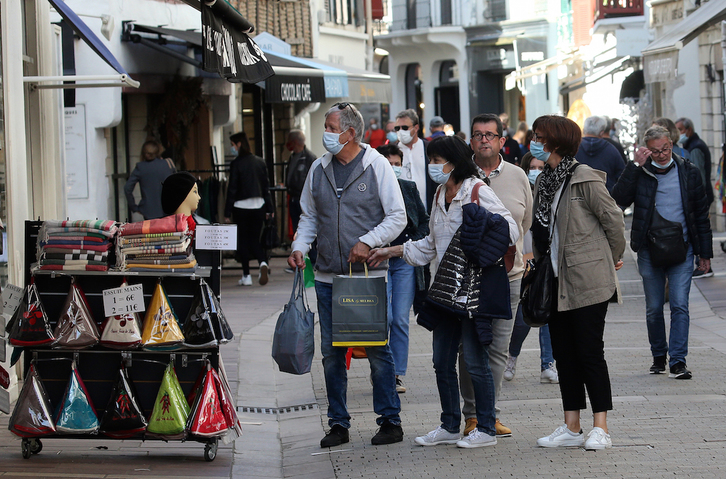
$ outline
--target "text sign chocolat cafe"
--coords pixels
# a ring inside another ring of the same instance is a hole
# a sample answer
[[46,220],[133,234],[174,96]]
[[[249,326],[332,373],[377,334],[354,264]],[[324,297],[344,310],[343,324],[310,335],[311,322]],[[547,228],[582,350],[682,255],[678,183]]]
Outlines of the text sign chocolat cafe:
[[311,76],[309,77],[301,76],[276,75],[267,79],[265,85],[265,98],[268,103],[286,103],[309,102],[324,102],[326,99],[324,78],[321,76]]

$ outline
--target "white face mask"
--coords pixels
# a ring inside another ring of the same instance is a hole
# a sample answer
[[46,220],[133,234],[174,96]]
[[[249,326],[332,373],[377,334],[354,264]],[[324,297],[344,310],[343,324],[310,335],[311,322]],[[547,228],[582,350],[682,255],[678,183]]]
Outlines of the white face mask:
[[411,129],[407,130],[400,129],[397,133],[397,134],[399,141],[405,145],[411,143],[412,139]]
[[402,168],[401,166],[394,166],[392,165],[393,170],[396,177],[397,178],[401,178]]
[[339,137],[343,132],[337,134],[333,132],[323,132],[323,142],[325,149],[331,153],[331,154],[336,155],[341,151],[348,142],[348,141],[342,145],[339,141]]

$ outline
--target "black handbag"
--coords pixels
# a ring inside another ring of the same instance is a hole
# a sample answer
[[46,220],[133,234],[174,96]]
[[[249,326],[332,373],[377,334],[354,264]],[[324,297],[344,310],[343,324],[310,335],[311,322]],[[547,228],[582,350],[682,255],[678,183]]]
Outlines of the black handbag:
[[666,267],[681,263],[686,260],[687,248],[683,235],[683,229],[681,223],[668,220],[662,217],[654,207],[652,222],[649,229],[647,235],[651,264],[657,267]]
[[279,236],[276,222],[276,218],[267,218],[263,229],[261,241],[263,249],[270,250],[279,247],[281,243]]
[[555,279],[549,252],[540,257],[535,264],[534,260],[529,260],[522,280],[521,287],[520,303],[524,321],[529,327],[541,327],[547,325],[551,315],[553,296],[553,291]]

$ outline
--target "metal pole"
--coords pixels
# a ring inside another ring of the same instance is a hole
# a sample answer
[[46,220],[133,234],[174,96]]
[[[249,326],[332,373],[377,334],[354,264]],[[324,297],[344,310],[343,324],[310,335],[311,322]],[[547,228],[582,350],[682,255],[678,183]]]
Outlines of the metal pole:
[[368,35],[367,44],[366,66],[368,71],[374,71],[373,65],[374,57],[373,35],[372,4],[372,0],[365,0],[366,20],[366,30]]

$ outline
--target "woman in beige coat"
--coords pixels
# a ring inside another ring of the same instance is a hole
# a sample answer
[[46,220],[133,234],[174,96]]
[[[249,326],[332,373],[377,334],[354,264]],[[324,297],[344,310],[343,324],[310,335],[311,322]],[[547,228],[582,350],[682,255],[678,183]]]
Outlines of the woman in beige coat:
[[[606,422],[607,411],[613,409],[609,376],[604,354],[603,334],[609,300],[619,292],[616,272],[622,265],[621,259],[625,246],[623,214],[606,189],[604,173],[577,162],[574,158],[581,140],[581,130],[575,122],[561,116],[542,116],[533,123],[534,137],[529,149],[534,157],[546,162],[545,169],[536,181],[532,232],[535,257],[550,251],[555,278],[553,309],[549,323],[554,357],[558,367],[565,423],[548,436],[538,439],[537,444],[542,447],[583,446],[587,449],[605,449],[612,445]],[[586,441],[580,426],[580,410],[586,407],[585,390],[593,407],[594,423]]]

